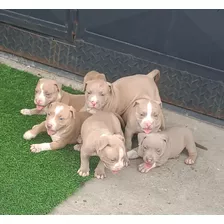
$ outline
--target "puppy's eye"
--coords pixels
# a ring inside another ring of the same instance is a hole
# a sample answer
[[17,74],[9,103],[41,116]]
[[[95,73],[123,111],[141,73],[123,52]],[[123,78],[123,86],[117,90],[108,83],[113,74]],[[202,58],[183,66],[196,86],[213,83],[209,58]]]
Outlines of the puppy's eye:
[[147,148],[146,146],[143,146],[143,149],[144,151],[148,149]]
[[159,155],[161,153],[161,149],[157,148],[159,149],[156,149],[156,151]]
[[52,93],[45,93],[45,94],[48,98],[51,94]]
[[145,113],[143,112],[141,113],[140,114],[141,117],[145,116]]
[[88,91],[87,93],[88,95],[91,94],[91,91]]
[[153,114],[154,117],[158,117],[158,114],[157,113],[153,113]]
[[59,120],[64,120],[64,118],[63,117],[59,117]]
[[105,94],[101,92],[100,91],[100,96],[104,96]]
[[117,161],[116,160],[115,158],[110,160],[113,162]]
[[46,114],[49,116],[52,114],[49,112]]
[[37,89],[36,91],[35,89],[35,93],[38,93]]

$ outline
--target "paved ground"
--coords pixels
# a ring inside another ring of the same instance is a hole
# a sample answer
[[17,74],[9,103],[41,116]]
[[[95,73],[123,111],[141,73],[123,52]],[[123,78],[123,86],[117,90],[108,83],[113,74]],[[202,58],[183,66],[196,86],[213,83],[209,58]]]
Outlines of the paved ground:
[[[94,179],[86,183],[84,187],[53,210],[51,214],[147,214],[224,214],[224,129],[201,121],[197,119],[182,115],[170,110],[165,109],[165,114],[167,126],[180,125],[185,125],[192,129],[197,142],[209,148],[208,152],[198,148],[199,155],[196,164],[192,166],[188,166],[184,164],[185,152],[177,159],[170,160],[167,164],[162,167],[153,169],[147,174],[142,174],[137,171],[137,166],[142,160],[136,160],[132,161],[130,166],[122,170],[119,174],[114,175],[107,171],[107,178],[103,180],[98,180]],[[52,77],[56,78],[55,73],[43,71],[28,65],[24,66],[20,61],[15,62],[10,59],[0,57],[0,61],[20,69],[29,71],[35,74],[39,73],[44,76]],[[60,77],[61,82],[65,84],[68,82],[74,86],[80,86],[79,80],[73,79],[73,81]]]

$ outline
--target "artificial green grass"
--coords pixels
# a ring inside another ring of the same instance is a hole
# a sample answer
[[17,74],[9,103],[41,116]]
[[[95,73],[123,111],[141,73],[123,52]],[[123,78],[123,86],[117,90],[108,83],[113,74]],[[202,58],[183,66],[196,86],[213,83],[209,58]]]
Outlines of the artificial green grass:
[[[24,132],[32,128],[32,126],[44,120],[46,116],[42,115],[25,116],[20,114],[20,110],[24,108],[33,108],[34,91],[38,78],[28,73],[14,69],[2,64],[0,64],[0,157],[0,214],[47,214],[56,206],[79,188],[88,180],[93,176],[93,171],[96,166],[98,160],[95,158],[91,159],[90,165],[91,173],[90,177],[80,177],[77,173],[80,163],[79,152],[73,150],[73,146],[68,146],[63,149],[55,151],[46,151],[35,154],[30,152],[30,145],[36,143],[51,142],[50,137],[44,133],[29,142],[23,139]],[[78,94],[81,93],[68,88],[62,87],[67,91]]]

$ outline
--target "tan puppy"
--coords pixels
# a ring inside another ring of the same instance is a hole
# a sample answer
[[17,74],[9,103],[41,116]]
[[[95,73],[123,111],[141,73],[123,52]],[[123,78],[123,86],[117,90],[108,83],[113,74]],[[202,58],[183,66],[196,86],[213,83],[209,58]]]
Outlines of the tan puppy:
[[158,102],[147,99],[139,99],[141,100],[136,100],[128,109],[124,114],[122,117],[125,123],[126,123],[125,132],[125,142],[126,148],[128,151],[132,149],[132,138],[134,134],[139,133],[147,133],[145,134],[153,133],[157,132],[161,130],[164,130],[165,127],[165,123],[163,114],[161,106],[161,102]]
[[35,89],[35,97],[34,102],[36,106],[36,108],[30,109],[23,109],[19,112],[24,115],[45,114],[46,114],[49,104],[55,102],[61,102],[68,105],[73,107],[76,111],[79,111],[84,106],[85,102],[85,96],[83,95],[77,95],[71,94],[66,92],[61,89],[61,85],[54,80],[42,78],[39,80]]
[[144,163],[140,164],[138,168],[140,172],[147,172],[153,168],[160,166],[166,163],[169,159],[173,158],[177,158],[182,151],[186,148],[188,152],[189,156],[185,159],[185,163],[190,165],[195,163],[197,157],[197,153],[196,146],[206,150],[208,149],[196,143],[195,142],[191,130],[185,127],[172,127],[160,132],[156,133],[147,134],[143,133],[138,134],[138,139],[139,143],[138,152],[131,150],[128,154],[128,158],[137,158],[138,156],[143,157]]
[[97,155],[101,159],[95,171],[95,175],[98,179],[102,179],[106,176],[105,173],[105,167],[109,169],[115,173],[122,169],[123,167],[128,165],[128,161],[125,148],[123,134],[119,120],[113,113],[100,111],[90,117],[84,122],[82,126],[81,131],[82,144],[80,152],[81,160],[81,164],[80,168],[78,172],[80,176],[89,176],[89,157]]
[[84,76],[83,87],[84,85],[83,89],[84,91],[85,86],[88,81],[97,80],[101,79],[102,80],[106,81],[106,79],[105,74],[97,72],[98,71],[91,71],[89,72]]
[[31,152],[37,153],[43,151],[60,149],[64,147],[68,144],[76,144],[78,138],[80,134],[81,128],[82,123],[91,115],[87,112],[75,112],[74,108],[65,104],[57,102],[54,102],[49,105],[48,113],[45,121],[37,125],[33,126],[32,129],[27,131],[24,135],[24,139],[29,140],[36,137],[39,133],[43,132],[47,132],[51,136],[52,142],[50,143],[35,144],[31,145]]
[[134,101],[144,97],[148,97],[156,101],[161,102],[158,89],[154,79],[158,80],[160,75],[159,70],[154,70],[147,75],[135,75],[121,78],[116,81],[112,84],[107,82],[104,80],[93,80],[86,82],[84,90],[85,90],[85,95],[86,99],[85,108],[88,112],[93,113],[100,110],[104,111],[115,112],[120,115],[122,115]]

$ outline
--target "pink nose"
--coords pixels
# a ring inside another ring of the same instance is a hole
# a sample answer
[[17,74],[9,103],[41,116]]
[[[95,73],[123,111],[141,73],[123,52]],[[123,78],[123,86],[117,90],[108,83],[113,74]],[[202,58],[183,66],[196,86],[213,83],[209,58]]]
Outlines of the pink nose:
[[91,101],[91,103],[94,107],[96,104],[96,102],[95,101]]
[[150,123],[149,121],[145,123],[146,127],[150,127],[151,125],[151,121]]
[[51,124],[47,124],[47,128],[49,129],[53,126]]
[[37,100],[37,104],[40,105],[42,104],[42,101],[41,100]]
[[148,163],[152,163],[152,158],[148,158],[147,156],[146,160]]

